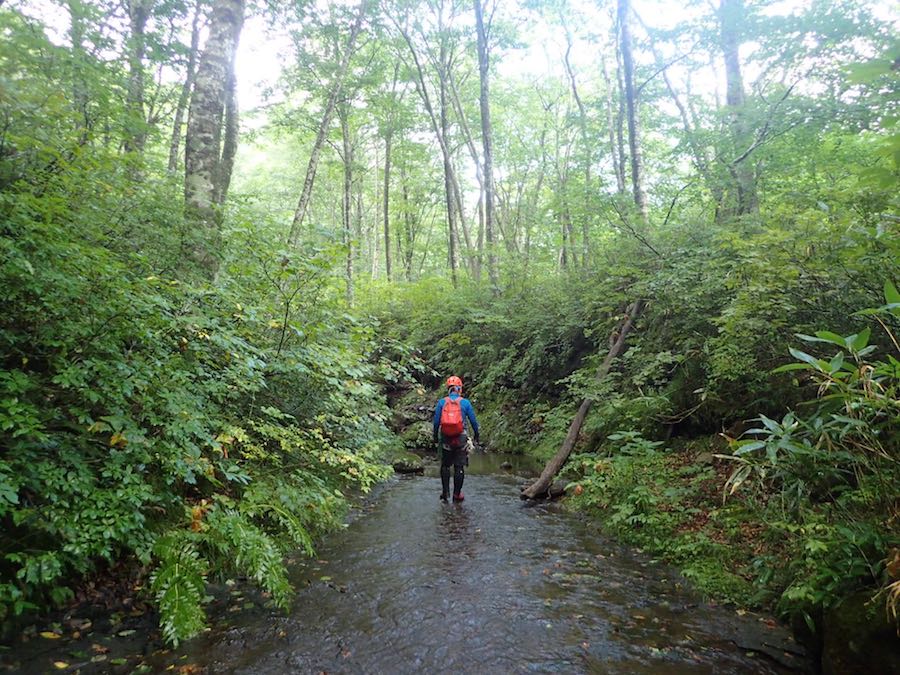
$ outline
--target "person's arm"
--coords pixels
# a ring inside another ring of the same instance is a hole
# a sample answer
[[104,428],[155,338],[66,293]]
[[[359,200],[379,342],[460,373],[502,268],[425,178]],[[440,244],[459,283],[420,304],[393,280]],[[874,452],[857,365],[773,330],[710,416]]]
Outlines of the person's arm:
[[443,398],[439,400],[436,406],[434,415],[433,420],[433,441],[436,445],[438,443],[440,422],[442,410],[444,404],[444,400]]
[[474,409],[469,400],[465,398],[464,412],[471,426],[475,442],[479,443],[479,426],[475,414]]

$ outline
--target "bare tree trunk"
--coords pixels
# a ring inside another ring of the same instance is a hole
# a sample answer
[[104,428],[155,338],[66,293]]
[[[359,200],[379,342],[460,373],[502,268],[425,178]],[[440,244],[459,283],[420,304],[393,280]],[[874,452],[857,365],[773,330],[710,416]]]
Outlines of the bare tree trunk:
[[206,230],[203,243],[194,249],[194,258],[213,277],[219,265],[216,255],[219,232],[219,215],[213,200],[216,182],[219,173],[221,128],[227,90],[228,67],[233,58],[243,22],[244,0],[217,0],[213,8],[206,47],[200,60],[190,105],[185,145],[185,208],[187,217]]
[[239,127],[239,117],[234,59],[231,61],[229,69],[225,108],[224,131],[224,139],[215,196],[215,203],[220,206],[225,203],[230,185],[238,145]]
[[565,154],[562,159],[563,163],[560,167],[560,147],[559,132],[557,132],[556,164],[557,178],[557,194],[556,198],[559,203],[556,209],[557,219],[562,241],[558,262],[559,270],[566,270],[570,261],[573,265],[577,265],[572,238],[572,229],[568,196],[569,163],[571,150],[571,145],[567,143]]
[[584,181],[583,212],[581,220],[582,226],[582,263],[586,268],[589,258],[589,237],[591,213],[590,205],[591,195],[591,162],[592,152],[588,136],[587,115],[585,107],[578,92],[575,76],[569,58],[572,46],[571,36],[566,28],[567,49],[564,56],[564,62],[570,82],[570,86],[579,112],[579,126],[584,156],[583,161]]
[[646,196],[643,189],[643,170],[640,146],[639,129],[636,95],[634,84],[634,64],[632,55],[629,0],[618,0],[618,18],[620,27],[621,49],[623,62],[628,126],[634,202],[643,220],[647,220],[647,209]]
[[[483,212],[484,178],[481,160],[476,149],[472,134],[465,116],[455,84],[455,79],[450,69],[447,79],[455,110],[463,133],[463,137],[475,167],[476,178],[479,188],[479,200],[476,212],[478,214],[479,222],[478,238],[474,247],[474,252],[468,229],[464,219],[461,220],[464,238],[467,246],[468,260],[474,278],[480,281],[483,249]],[[462,205],[457,185],[456,189],[458,210],[462,211]]]
[[343,85],[350,62],[355,51],[355,45],[361,29],[367,5],[367,0],[363,0],[359,5],[354,23],[351,28],[346,47],[339,67],[332,82],[329,97],[326,103],[315,141],[312,148],[301,193],[291,226],[288,239],[289,243],[293,245],[297,243],[303,221],[311,199],[313,186],[320,156]]
[[192,23],[191,42],[185,78],[176,108],[169,151],[168,170],[173,172],[177,170],[179,159],[183,121],[195,75],[197,56],[199,51],[200,31],[200,19],[202,12],[203,0],[197,0]]
[[[449,260],[452,282],[455,287],[458,283],[457,274],[458,267],[459,245],[456,216],[463,218],[462,209],[456,209],[458,194],[449,146],[444,156],[444,171],[449,223]],[[446,78],[441,74],[439,95],[440,109],[440,136],[445,140],[448,136],[449,124],[446,95]],[[447,147],[446,139],[442,145]]]
[[353,240],[351,228],[352,180],[353,147],[351,143],[349,125],[348,112],[342,103],[338,108],[338,114],[342,135],[343,173],[342,222],[343,242],[346,248],[345,282],[346,286],[346,299],[348,306],[352,306],[353,302]]
[[606,105],[608,132],[610,149],[616,181],[617,191],[618,194],[624,194],[625,188],[624,165],[620,157],[619,145],[617,144],[615,131],[616,127],[614,120],[612,89],[611,82],[608,73],[605,58],[602,61],[602,71],[605,85],[606,95]]
[[78,0],[67,0],[67,6],[69,11],[70,27],[69,32],[73,56],[72,62],[73,70],[72,76],[73,88],[72,93],[74,109],[76,113],[75,126],[80,131],[79,138],[79,144],[84,145],[87,141],[91,121],[88,109],[89,100],[85,82],[84,69],[86,64],[87,56],[84,45],[85,29],[82,3]]
[[409,202],[409,196],[408,187],[405,175],[401,172],[401,181],[403,202],[404,206],[403,211],[403,218],[405,234],[405,254],[403,258],[404,262],[406,281],[412,282],[412,271],[414,259],[413,234],[412,217]]
[[721,45],[724,58],[726,82],[726,103],[731,129],[735,158],[726,165],[732,178],[734,195],[732,209],[734,215],[744,215],[758,212],[759,207],[755,173],[747,161],[749,154],[742,152],[743,148],[751,146],[752,140],[746,117],[746,105],[739,54],[740,39],[737,32],[744,15],[743,0],[721,0],[719,13]]
[[492,131],[489,100],[489,58],[488,37],[485,28],[481,0],[473,0],[476,19],[477,40],[480,81],[480,106],[484,163],[484,227],[487,251],[488,274],[493,294],[498,295],[500,291],[494,236],[494,222],[495,218],[494,197]]
[[126,102],[126,130],[123,149],[128,153],[133,152],[142,153],[146,142],[146,120],[144,106],[144,60],[146,49],[145,29],[152,0],[128,0],[127,4],[130,32],[128,43],[128,52],[129,72]]
[[457,271],[458,265],[457,250],[457,238],[455,216],[454,180],[450,149],[447,145],[445,131],[447,127],[446,110],[446,81],[445,77],[440,77],[440,121],[435,112],[428,91],[420,59],[408,31],[397,22],[393,21],[406,43],[415,66],[416,82],[416,88],[422,100],[441,150],[443,162],[445,196],[448,224],[448,240],[449,264],[453,286],[458,284]]
[[618,107],[616,119],[616,136],[618,151],[617,153],[619,162],[617,170],[622,180],[623,189],[620,194],[625,195],[625,190],[628,160],[628,155],[626,148],[624,130],[626,115],[625,90],[622,73],[623,69],[621,61],[621,51],[618,47],[615,49],[616,59],[616,84],[618,92]]
[[385,143],[383,202],[384,247],[387,280],[392,282],[392,270],[390,228],[389,205],[389,198],[392,142],[392,130],[386,134]]
[[[697,133],[692,123],[688,110],[672,84],[661,55],[655,49],[654,52],[658,67],[661,71],[669,95],[678,110],[687,143],[690,148],[695,167],[706,183],[716,205],[716,214],[721,213],[723,196],[721,185],[714,175],[710,168],[710,161],[705,150],[697,141]],[[690,91],[688,87],[687,96],[690,100]]]
[[378,171],[381,160],[377,141],[372,144],[374,149],[373,176],[373,185],[375,196],[375,214],[371,228],[368,228],[367,238],[369,245],[370,260],[369,264],[371,279],[373,280],[377,279],[379,275],[380,259],[379,236],[379,227],[381,224],[381,216],[380,207],[382,196],[380,191],[381,185],[379,178]]
[[[559,451],[547,464],[538,479],[520,494],[523,499],[534,499],[546,494],[553,478],[563,466],[574,448],[579,436],[581,429],[593,402],[590,398],[584,398],[571,424],[566,437]],[[610,337],[610,348],[596,375],[597,380],[601,380],[608,374],[615,359],[624,351],[626,339],[636,320],[640,315],[644,305],[643,300],[639,299],[630,306],[625,319],[621,326]]]

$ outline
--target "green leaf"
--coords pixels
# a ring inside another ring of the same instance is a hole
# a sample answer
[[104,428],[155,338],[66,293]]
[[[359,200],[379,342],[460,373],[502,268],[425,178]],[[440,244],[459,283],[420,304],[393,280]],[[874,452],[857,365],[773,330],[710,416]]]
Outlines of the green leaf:
[[815,334],[821,341],[834,344],[841,347],[847,347],[847,339],[835,333],[828,331],[817,331]]
[[761,414],[759,417],[760,421],[762,421],[765,427],[770,431],[774,432],[779,431],[781,427],[779,423]]
[[810,365],[803,363],[789,363],[776,368],[771,371],[772,375],[773,374],[797,370],[810,370]]
[[740,456],[765,447],[766,443],[762,441],[748,441],[746,442],[741,442],[740,447],[734,452],[734,456]]
[[855,336],[851,336],[848,340],[852,339],[851,349],[858,352],[867,346],[871,332],[871,328],[867,327]]
[[900,305],[900,293],[891,281],[887,280],[884,285],[884,292],[885,300],[887,305]]
[[807,363],[815,368],[816,370],[823,371],[822,362],[814,357],[806,353],[789,347],[790,354],[800,361]]
[[838,352],[831,360],[829,364],[829,372],[834,373],[841,369],[844,362],[844,352]]

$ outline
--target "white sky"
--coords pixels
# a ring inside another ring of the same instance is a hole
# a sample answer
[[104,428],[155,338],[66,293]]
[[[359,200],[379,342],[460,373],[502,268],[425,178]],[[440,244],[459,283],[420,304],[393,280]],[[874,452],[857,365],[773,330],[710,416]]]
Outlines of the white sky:
[[[516,1],[499,0],[498,14],[505,14],[507,19],[514,17],[522,39],[528,47],[494,55],[498,74],[505,77],[527,76],[539,77],[551,74],[561,77],[565,75],[562,59],[565,51],[565,34],[561,28],[552,26],[532,13],[522,10]],[[255,16],[245,22],[240,44],[237,67],[241,106],[248,111],[264,103],[263,91],[276,83],[286,60],[291,58],[292,48],[290,40],[283,30],[280,34],[269,31],[263,17]],[[594,33],[605,33],[609,24],[608,13],[598,9],[595,0],[570,0],[570,4],[580,18],[571,22],[576,44],[570,58],[579,81],[598,80],[601,76],[597,46],[579,38],[578,33],[584,33],[584,26]],[[684,0],[632,0],[633,9],[653,28],[669,29],[688,18],[711,11],[708,4],[698,8],[686,8]],[[813,0],[774,0],[764,13],[771,15],[786,15],[800,11],[810,5]],[[694,73],[693,83],[698,89],[712,92],[716,85],[714,73]],[[900,4],[875,3],[878,16],[898,20]],[[643,63],[652,62],[652,55],[638,53],[637,57]],[[643,32],[637,25],[634,31]]]
[[[282,71],[293,57],[291,42],[285,30],[274,31],[267,27],[267,20],[259,15],[247,18],[243,29],[236,63],[240,105],[243,110],[252,110],[267,102],[265,91],[275,86]],[[498,73],[505,77],[525,76],[540,77],[549,75],[564,76],[562,57],[565,50],[565,37],[561,28],[552,26],[521,8],[516,0],[499,0],[498,15],[504,14],[508,20],[515,20],[526,48],[493,55]],[[586,84],[601,77],[597,45],[578,38],[586,25],[595,33],[605,33],[609,24],[607,14],[599,10],[594,0],[568,0],[581,20],[574,21],[575,45],[571,57],[578,81]],[[708,13],[711,7],[707,3],[701,8],[686,8],[684,0],[631,0],[635,11],[653,28],[670,28],[699,12]],[[42,20],[54,41],[65,42],[69,18],[56,0],[13,0],[9,4],[21,8],[29,15]],[[764,13],[771,15],[795,13],[810,5],[814,0],[773,0]],[[876,0],[871,7],[879,18],[900,24],[900,2],[880,2]],[[710,93],[717,88],[716,73],[710,71],[692,73],[692,84],[696,90]],[[653,60],[650,54],[636,54],[637,58],[644,64]],[[316,0],[321,3],[338,2],[353,4],[357,0]],[[677,79],[678,71],[676,66],[671,72]],[[745,45],[745,53],[753,45]]]

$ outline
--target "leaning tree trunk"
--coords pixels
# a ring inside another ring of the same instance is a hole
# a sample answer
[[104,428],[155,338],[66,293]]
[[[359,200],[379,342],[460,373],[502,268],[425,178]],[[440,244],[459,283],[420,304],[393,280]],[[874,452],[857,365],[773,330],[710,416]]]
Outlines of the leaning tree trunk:
[[309,159],[305,179],[294,215],[289,233],[288,240],[291,245],[296,244],[300,234],[300,229],[309,206],[321,151],[326,139],[332,119],[355,48],[367,7],[367,0],[363,0],[359,6],[340,65],[335,75]]
[[214,276],[218,266],[216,251],[218,242],[220,218],[214,199],[220,172],[220,148],[222,124],[227,92],[229,65],[233,60],[243,22],[244,0],[217,0],[213,8],[206,47],[200,60],[190,105],[185,145],[185,210],[187,218],[205,231],[193,253],[195,260],[206,270],[210,277]]
[[624,74],[625,93],[627,113],[627,123],[629,135],[629,144],[634,202],[643,220],[647,220],[647,208],[646,197],[643,187],[643,166],[639,134],[640,130],[637,109],[636,94],[634,84],[634,66],[630,25],[630,13],[629,0],[618,0],[618,16],[620,31],[620,40]]
[[480,81],[480,108],[482,133],[484,168],[483,172],[484,180],[484,229],[487,251],[488,273],[492,291],[496,296],[500,291],[494,236],[495,211],[494,200],[492,132],[489,99],[489,58],[487,36],[484,26],[482,0],[473,0],[476,19],[477,41]]
[[[534,483],[522,492],[521,497],[525,499],[533,499],[546,495],[553,478],[563,466],[574,448],[584,422],[593,402],[590,398],[584,398],[571,424],[566,437],[560,449],[554,457],[548,462],[540,476]],[[601,381],[608,373],[615,359],[624,351],[626,339],[635,321],[640,315],[644,305],[643,300],[639,299],[630,306],[623,324],[612,335],[610,340],[611,344],[609,351],[595,376]]]
[[446,61],[445,45],[442,41],[439,72],[439,101],[440,109],[436,114],[426,83],[424,69],[408,30],[395,20],[394,24],[407,44],[414,66],[415,85],[428,115],[442,154],[446,209],[448,225],[448,259],[453,286],[458,285],[458,235],[456,225],[456,214],[457,196],[454,191],[455,176],[453,172],[452,157],[446,133],[449,125],[447,117],[447,87],[448,79],[443,70],[443,65]]

